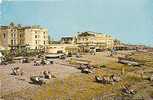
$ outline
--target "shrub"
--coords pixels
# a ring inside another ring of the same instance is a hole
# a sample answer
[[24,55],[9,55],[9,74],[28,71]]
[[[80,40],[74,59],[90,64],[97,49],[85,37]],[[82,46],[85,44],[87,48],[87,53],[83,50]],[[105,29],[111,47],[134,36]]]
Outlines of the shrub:
[[106,65],[102,64],[98,66],[101,68],[106,68]]

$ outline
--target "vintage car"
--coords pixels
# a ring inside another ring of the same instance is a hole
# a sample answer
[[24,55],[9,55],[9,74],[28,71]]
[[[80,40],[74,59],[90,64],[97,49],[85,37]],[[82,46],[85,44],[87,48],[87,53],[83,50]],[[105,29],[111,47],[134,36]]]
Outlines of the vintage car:
[[87,74],[92,73],[92,70],[88,69],[89,68],[85,68],[81,70],[82,73],[86,73]]
[[31,80],[33,84],[40,84],[38,85],[46,84],[46,81],[42,78],[44,77],[38,76],[31,76],[30,79]]

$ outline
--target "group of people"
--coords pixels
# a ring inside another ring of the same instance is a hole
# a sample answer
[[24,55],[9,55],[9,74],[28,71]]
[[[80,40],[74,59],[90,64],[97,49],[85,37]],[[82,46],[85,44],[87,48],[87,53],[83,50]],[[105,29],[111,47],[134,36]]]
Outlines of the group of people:
[[[116,50],[117,49],[113,48],[109,50],[109,56],[112,56],[117,54]],[[91,48],[93,49],[89,49],[91,50],[89,51],[91,55],[95,55],[96,53],[96,49],[95,48]]]
[[43,59],[40,59],[42,60],[35,60],[34,62],[34,66],[38,66],[48,64],[52,64],[54,62]]
[[21,75],[22,77],[23,73],[23,72],[20,67],[14,67],[16,68],[12,68],[12,73],[10,74],[15,75]]
[[90,53],[91,55],[95,55],[96,53],[96,49],[90,49]]
[[52,75],[51,75],[50,71],[45,71],[47,70],[43,71],[44,78],[49,79],[51,79]]
[[96,81],[100,83],[107,84],[114,84],[114,82],[118,82],[122,79],[120,77],[114,74],[108,77],[105,77],[95,76]]
[[129,86],[123,86],[122,92],[127,95],[132,95],[136,93],[137,92],[133,89],[130,89]]
[[109,50],[109,55],[110,57],[117,54],[116,50],[117,49],[113,48]]
[[7,65],[8,63],[7,64],[6,59],[4,55],[0,52],[0,65]]
[[53,74],[52,75],[50,71],[45,71],[47,70],[43,71],[43,74],[44,78],[48,79],[55,78],[56,78]]

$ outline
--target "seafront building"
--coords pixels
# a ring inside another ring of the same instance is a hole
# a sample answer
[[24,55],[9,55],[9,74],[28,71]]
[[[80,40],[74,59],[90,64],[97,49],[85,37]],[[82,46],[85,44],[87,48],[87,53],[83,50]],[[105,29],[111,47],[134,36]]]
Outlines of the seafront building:
[[33,49],[46,48],[46,47],[48,44],[48,30],[44,28],[42,28],[39,26],[27,26],[15,25],[14,23],[10,23],[10,25],[6,26],[1,26],[0,29],[0,48],[4,48],[8,50],[10,49],[14,49],[27,47],[31,49]]
[[12,23],[8,26],[1,26],[0,29],[0,34],[1,40],[0,38],[1,48],[3,48],[8,49],[12,47],[13,50],[15,48],[19,45],[23,45],[24,43],[24,30],[19,26],[21,25],[15,26],[14,23]]
[[72,37],[68,36],[69,37],[62,37],[60,41],[60,44],[51,44],[49,45],[47,51],[48,49],[48,53],[54,53],[65,52],[63,53],[72,52],[88,52],[92,49],[96,49],[94,50],[99,51],[106,49],[112,49],[114,46],[114,40],[112,36],[101,33],[92,32],[88,31],[89,32],[79,32],[75,35],[77,36]]
[[79,46],[86,46],[90,47],[91,46],[95,46],[95,47],[100,49],[113,48],[114,44],[114,40],[112,36],[101,33],[92,32],[88,31],[89,32],[78,32],[76,36],[72,37],[62,37],[61,39],[61,43],[64,44],[75,44]]
[[38,26],[33,26],[31,27],[26,27],[24,32],[25,36],[24,34],[25,38],[25,44],[28,44],[31,49],[45,49],[48,45],[48,30],[44,28],[42,28]]
[[47,49],[47,53],[53,53],[51,54],[60,53],[68,53],[69,52],[74,53],[78,52],[79,49],[77,45],[75,44],[50,44]]
[[49,44],[48,41],[48,29],[40,27],[41,26],[27,26],[15,25],[14,23],[10,23],[10,25],[6,26],[1,26],[0,29],[0,48],[4,48],[8,50],[11,49],[11,50],[15,50],[19,48],[24,48],[26,47],[30,49],[36,49],[40,50],[40,49],[44,50],[49,53],[55,53],[64,52],[68,52],[69,50],[73,52],[74,51],[76,52],[77,50],[81,52],[87,52],[92,48],[93,50],[93,48],[97,50],[112,49],[114,46],[114,40],[112,36],[106,34],[88,31],[86,32],[79,32],[74,35],[76,36],[70,37],[62,37],[58,44]]
[[73,37],[62,37],[60,43],[63,44],[75,44],[75,38]]
[[76,37],[76,44],[78,44],[80,46],[95,47],[97,49],[107,49],[111,48],[109,49],[113,48],[114,44],[114,40],[112,36],[101,33],[92,32],[88,31],[89,32],[79,32],[77,36]]

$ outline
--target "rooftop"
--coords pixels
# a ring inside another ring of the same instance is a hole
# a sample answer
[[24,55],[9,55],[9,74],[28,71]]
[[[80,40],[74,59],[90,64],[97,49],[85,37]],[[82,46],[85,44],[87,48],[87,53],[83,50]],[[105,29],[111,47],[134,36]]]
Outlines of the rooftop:
[[0,26],[1,29],[16,28],[21,29],[43,29],[40,25],[36,25],[28,26],[23,26],[20,24],[16,24],[12,22],[8,25],[4,25]]

